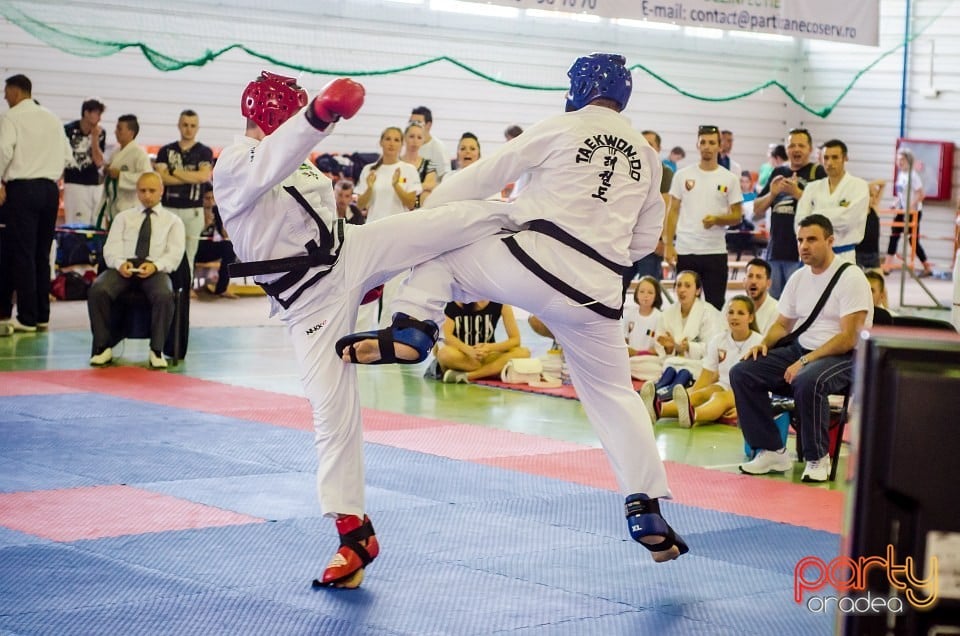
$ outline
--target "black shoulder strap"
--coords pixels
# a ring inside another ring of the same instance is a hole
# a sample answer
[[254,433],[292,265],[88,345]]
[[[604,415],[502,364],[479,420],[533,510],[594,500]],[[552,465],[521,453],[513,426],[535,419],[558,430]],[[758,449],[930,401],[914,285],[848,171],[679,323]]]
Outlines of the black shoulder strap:
[[810,315],[801,326],[794,330],[788,335],[793,339],[795,339],[809,328],[821,311],[844,271],[848,267],[853,264],[848,261],[840,265],[840,266],[831,279]]

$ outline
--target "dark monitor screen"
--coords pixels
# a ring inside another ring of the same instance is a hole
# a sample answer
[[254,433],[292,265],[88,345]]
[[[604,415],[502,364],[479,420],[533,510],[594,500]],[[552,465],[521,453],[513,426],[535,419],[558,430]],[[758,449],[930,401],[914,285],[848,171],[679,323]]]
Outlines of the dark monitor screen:
[[853,487],[847,502],[844,536],[845,555],[851,560],[834,574],[835,580],[850,584],[837,613],[845,634],[960,634],[960,337],[950,333],[919,330],[891,330],[871,334],[858,347],[851,418],[855,442],[850,463]]

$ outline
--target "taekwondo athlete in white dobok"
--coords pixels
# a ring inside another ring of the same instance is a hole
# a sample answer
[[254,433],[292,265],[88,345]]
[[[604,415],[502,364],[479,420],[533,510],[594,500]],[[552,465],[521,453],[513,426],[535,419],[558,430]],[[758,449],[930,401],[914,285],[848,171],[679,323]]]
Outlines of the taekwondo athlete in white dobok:
[[[363,103],[364,87],[346,78],[332,81],[308,104],[308,94],[291,78],[265,73],[247,86],[240,107],[247,120],[246,134],[222,151],[212,178],[221,216],[242,263],[230,270],[235,275],[252,275],[269,295],[273,314],[280,313],[290,335],[299,364],[304,392],[312,406],[318,462],[317,485],[322,514],[335,518],[341,545],[316,585],[356,588],[363,579],[363,569],[380,551],[370,520],[365,514],[363,444],[356,368],[343,363],[335,352],[334,341],[354,328],[357,311],[366,292],[400,272],[443,252],[496,233],[507,220],[505,215],[491,214],[487,207],[467,206],[439,208],[414,215],[399,215],[364,225],[348,225],[338,216],[331,182],[308,161],[309,152],[332,131],[335,120],[352,117]],[[436,337],[436,331],[418,334],[426,340]]]
[[503,207],[524,230],[506,237],[490,237],[415,267],[393,303],[394,325],[390,329],[354,334],[338,341],[337,347],[346,362],[377,363],[396,358],[405,363],[424,359],[432,342],[411,342],[400,328],[422,320],[435,329],[448,300],[490,299],[520,307],[543,319],[562,346],[572,379],[590,421],[603,444],[625,498],[628,526],[632,537],[651,551],[655,561],[669,561],[688,551],[688,547],[660,515],[658,498],[670,497],[664,466],[658,453],[652,427],[640,397],[632,387],[628,355],[619,320],[622,309],[622,273],[628,265],[653,251],[661,232],[665,205],[659,191],[661,164],[656,152],[620,112],[627,105],[633,83],[622,55],[594,54],[578,59],[568,72],[571,82],[566,112],[533,126],[491,155],[446,178],[427,201],[427,207],[441,205],[454,209],[482,198],[529,172],[529,181],[512,203],[487,203],[492,211]]
[[856,264],[856,246],[863,241],[869,210],[869,186],[867,182],[846,172],[847,148],[844,142],[834,139],[824,143],[822,159],[828,177],[808,183],[797,205],[795,217],[795,230],[799,228],[800,220],[814,214],[821,214],[829,219],[834,228],[834,242],[833,251],[840,259]]

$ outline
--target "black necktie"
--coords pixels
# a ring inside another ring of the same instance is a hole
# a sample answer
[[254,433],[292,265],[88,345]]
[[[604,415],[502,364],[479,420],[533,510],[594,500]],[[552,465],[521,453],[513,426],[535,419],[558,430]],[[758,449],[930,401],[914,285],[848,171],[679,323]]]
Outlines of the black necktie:
[[146,208],[144,212],[145,217],[140,227],[135,252],[135,257],[142,261],[148,259],[150,245],[152,224],[150,215],[154,212],[151,208]]

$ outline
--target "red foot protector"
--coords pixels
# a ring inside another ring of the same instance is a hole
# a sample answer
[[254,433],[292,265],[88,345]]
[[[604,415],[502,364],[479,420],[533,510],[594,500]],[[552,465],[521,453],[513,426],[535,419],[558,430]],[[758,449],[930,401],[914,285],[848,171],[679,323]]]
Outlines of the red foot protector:
[[321,579],[312,581],[314,587],[331,587],[352,589],[358,587],[363,579],[363,568],[379,555],[379,547],[372,524],[366,515],[362,520],[356,516],[346,516],[336,519],[336,525],[340,538],[341,546],[328,565]]

